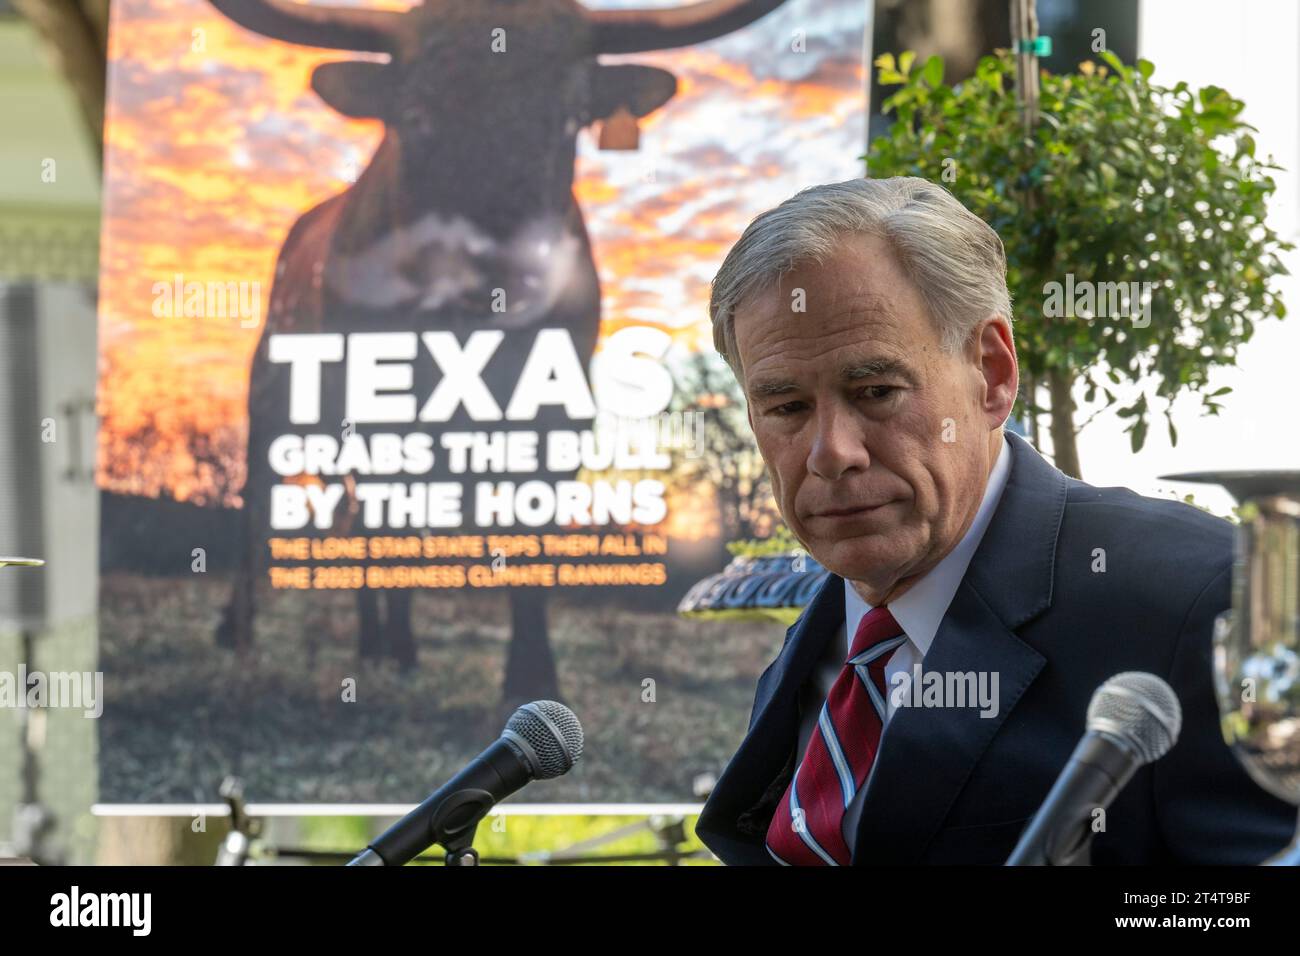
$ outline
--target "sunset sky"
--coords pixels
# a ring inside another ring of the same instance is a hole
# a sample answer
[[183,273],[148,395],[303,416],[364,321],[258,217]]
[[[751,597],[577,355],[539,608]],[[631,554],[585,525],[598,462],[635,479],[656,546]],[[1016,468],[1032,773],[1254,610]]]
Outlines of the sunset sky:
[[[248,367],[261,330],[230,318],[156,316],[155,282],[260,282],[264,307],[278,250],[291,224],[309,208],[345,189],[380,141],[381,123],[347,119],[329,108],[309,88],[311,72],[319,63],[370,56],[287,45],[251,34],[199,0],[122,0],[113,4],[100,295],[101,388],[100,485],[110,491],[235,505],[243,473]],[[862,43],[866,14],[863,0],[790,0],[781,9],[735,34],[692,48],[601,59],[666,68],[678,78],[678,95],[641,122],[641,148],[636,152],[599,151],[592,127],[579,132],[574,191],[584,211],[603,288],[602,335],[631,324],[667,329],[676,340],[674,362],[692,351],[713,351],[706,305],[709,282],[728,249],[754,216],[808,185],[860,176],[865,134]],[[674,3],[592,3],[591,8],[679,5]],[[802,30],[807,52],[792,52],[791,40]]]

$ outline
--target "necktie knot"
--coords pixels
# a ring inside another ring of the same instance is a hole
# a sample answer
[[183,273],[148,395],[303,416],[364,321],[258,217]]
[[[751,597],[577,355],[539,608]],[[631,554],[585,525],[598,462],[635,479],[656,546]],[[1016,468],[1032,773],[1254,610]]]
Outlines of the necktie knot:
[[885,605],[871,609],[860,621],[854,636],[846,663],[854,663],[857,658],[882,642],[898,637],[903,634],[903,630]]

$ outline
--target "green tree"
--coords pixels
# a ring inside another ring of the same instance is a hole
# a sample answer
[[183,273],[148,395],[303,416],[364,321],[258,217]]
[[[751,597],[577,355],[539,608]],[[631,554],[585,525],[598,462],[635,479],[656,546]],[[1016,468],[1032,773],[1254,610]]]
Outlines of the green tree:
[[[1265,223],[1267,201],[1276,186],[1266,172],[1280,167],[1257,159],[1253,128],[1240,119],[1243,103],[1214,85],[1194,92],[1183,81],[1168,89],[1150,82],[1154,67],[1144,59],[1129,67],[1108,51],[1099,54],[1106,66],[1087,61],[1072,75],[1041,74],[1039,123],[1026,135],[1012,91],[1016,65],[1010,52],[982,58],[972,78],[951,86],[943,83],[943,60],[932,56],[922,65],[911,52],[876,59],[881,84],[899,87],[882,106],[895,120],[888,135],[875,138],[865,159],[871,177],[914,175],[941,183],[999,233],[1005,245],[1022,378],[1047,386],[1049,406],[1030,405],[1033,414],[1048,413],[1057,467],[1079,478],[1073,387],[1085,380],[1085,402],[1103,396],[1101,411],[1118,403],[1112,387],[1135,384],[1139,397],[1115,412],[1126,420],[1134,452],[1143,447],[1151,414],[1163,412],[1172,444],[1177,442],[1171,403],[1183,391],[1200,395],[1206,414],[1217,414],[1226,388],[1208,390],[1209,370],[1235,363],[1238,348],[1251,338],[1256,320],[1286,315],[1270,280],[1286,272],[1277,254],[1290,248]],[[1102,305],[1118,287],[1102,283],[1136,284],[1150,295],[1144,316],[1102,317]],[[1101,295],[1062,302],[1067,275],[1076,290],[1101,289]],[[1031,388],[1017,404],[1017,415],[1036,399]]]

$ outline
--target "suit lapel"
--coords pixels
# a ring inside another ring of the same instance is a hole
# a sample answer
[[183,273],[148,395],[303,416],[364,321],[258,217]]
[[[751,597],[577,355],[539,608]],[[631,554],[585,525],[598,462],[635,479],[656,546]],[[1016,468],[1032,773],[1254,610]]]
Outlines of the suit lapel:
[[[697,829],[709,831],[709,846],[730,853],[729,862],[776,865],[763,847],[763,834],[771,817],[771,811],[789,779],[787,765],[797,746],[799,726],[798,698],[800,689],[809,676],[829,640],[833,639],[844,619],[844,581],[829,572],[801,617],[788,629],[785,644],[770,668],[760,679],[749,732],[714,787],[714,796],[697,823]],[[754,832],[745,832],[747,817]]]
[[877,767],[864,798],[855,844],[854,864],[919,862],[986,748],[1043,667],[1046,659],[1014,635],[1014,630],[1046,610],[1051,602],[1056,544],[1069,481],[1020,437],[1010,432],[1011,470],[997,509],[922,664],[923,672],[983,672],[998,675],[998,708],[995,716],[981,717],[979,707],[953,708],[899,707],[890,720],[881,743]]
[[917,863],[991,740],[1044,665],[1044,658],[1010,632],[970,586],[963,581],[922,665],[924,672],[998,674],[997,705],[994,715],[983,718],[980,707],[897,707],[887,726],[877,758],[878,765],[865,795],[855,843],[854,864],[904,864]]
[[790,737],[792,747],[797,743],[799,690],[810,675],[825,649],[844,621],[844,580],[836,575],[827,573],[827,579],[821,586],[806,611],[787,632],[788,637],[764,685],[763,699],[757,700],[753,727],[755,731],[779,732]]

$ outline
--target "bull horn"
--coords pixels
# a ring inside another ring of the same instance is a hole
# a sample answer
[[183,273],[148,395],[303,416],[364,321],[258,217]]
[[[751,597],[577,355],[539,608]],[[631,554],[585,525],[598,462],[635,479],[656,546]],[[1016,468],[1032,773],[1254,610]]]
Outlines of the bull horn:
[[606,10],[584,10],[584,17],[594,27],[593,52],[614,54],[642,52],[696,44],[727,34],[759,19],[783,4],[786,0],[704,0],[684,7],[660,9]]
[[403,14],[398,12],[311,5],[284,0],[210,0],[213,6],[228,18],[246,29],[270,38],[306,46],[363,52],[390,53],[396,44],[396,33]]

